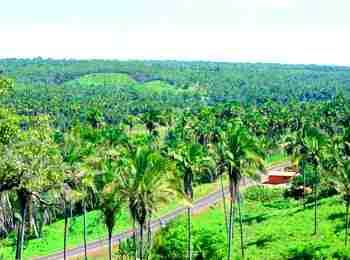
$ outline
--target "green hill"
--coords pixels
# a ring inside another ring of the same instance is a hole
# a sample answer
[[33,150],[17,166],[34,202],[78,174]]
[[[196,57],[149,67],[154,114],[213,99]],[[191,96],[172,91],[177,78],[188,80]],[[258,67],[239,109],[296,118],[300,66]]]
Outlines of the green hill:
[[67,82],[66,84],[70,85],[73,84],[78,84],[82,86],[131,86],[137,84],[137,82],[128,75],[127,74],[119,73],[96,73],[92,74],[89,74],[78,78],[78,79]]
[[163,81],[157,80],[153,81],[150,81],[143,84],[140,84],[135,87],[135,89],[141,92],[147,93],[158,94],[166,92],[175,94],[177,91],[174,87],[167,83]]

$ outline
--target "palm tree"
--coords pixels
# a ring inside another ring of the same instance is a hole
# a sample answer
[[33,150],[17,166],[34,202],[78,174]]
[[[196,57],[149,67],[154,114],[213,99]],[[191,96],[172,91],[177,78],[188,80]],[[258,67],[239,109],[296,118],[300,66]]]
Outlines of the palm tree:
[[3,94],[4,95],[9,91],[13,89],[13,86],[14,84],[12,80],[4,77],[2,76],[0,76],[0,98]]
[[224,175],[227,171],[227,167],[225,155],[225,147],[223,143],[219,142],[219,136],[221,135],[221,131],[217,131],[217,139],[214,148],[214,152],[213,156],[215,159],[216,166],[215,169],[216,173],[215,174],[220,177],[221,190],[223,203],[224,217],[227,236],[228,239],[229,234],[228,219],[227,212],[227,208],[225,192],[223,179]]
[[344,241],[346,247],[348,243],[349,217],[350,197],[350,161],[349,159],[345,160],[341,159],[338,161],[338,165],[337,170],[334,177],[333,176],[333,181],[335,182],[337,190],[341,192],[343,196],[345,203],[346,212],[345,219],[345,237]]
[[68,204],[72,205],[73,202],[81,201],[83,208],[83,220],[84,254],[85,259],[87,259],[87,247],[86,214],[86,201],[88,196],[94,189],[94,181],[92,171],[85,166],[87,160],[95,151],[94,146],[85,141],[81,137],[81,132],[85,129],[78,126],[72,129],[72,131],[64,136],[63,142],[61,145],[61,153],[67,168],[65,176],[65,186],[63,190],[64,212],[65,219],[64,244],[64,255],[66,256],[68,221]]
[[[95,187],[94,179],[95,175],[90,169],[82,165],[78,164],[74,168],[69,175],[69,181],[66,185],[64,192],[64,202],[65,224],[68,225],[68,215],[67,208],[68,210],[67,204],[70,204],[80,202],[82,206],[83,216],[83,229],[84,251],[84,258],[87,259],[87,211],[87,203],[90,196],[96,192]],[[66,240],[67,228],[65,226],[65,242]],[[66,249],[66,242],[65,247]]]
[[320,172],[322,171],[322,167],[324,159],[328,144],[326,136],[323,132],[317,128],[313,127],[306,127],[303,131],[303,135],[299,135],[299,139],[298,141],[299,145],[299,149],[297,151],[299,157],[298,162],[299,169],[302,169],[304,177],[304,186],[305,184],[305,171],[309,169],[312,173],[314,200],[314,234],[317,234],[318,228],[318,224],[317,211],[318,207],[317,202],[317,189],[319,184],[320,178]]
[[331,147],[331,153],[328,154],[327,162],[329,162],[328,168],[332,173],[330,178],[335,184],[336,188],[343,196],[345,203],[345,212],[346,210],[345,219],[345,237],[344,242],[346,247],[348,243],[349,220],[350,196],[350,128],[346,130],[345,134],[340,137],[333,139],[333,143]]
[[[194,143],[180,143],[175,150],[170,153],[170,156],[175,160],[177,167],[182,174],[183,182],[183,190],[185,194],[186,198],[190,204],[193,202],[194,197],[193,190],[193,181],[194,175],[199,174],[203,168],[207,167],[210,163],[210,158],[206,157],[202,146],[198,144]],[[192,259],[192,208],[191,204],[187,209],[187,219],[188,237],[187,254],[189,259]]]
[[112,236],[113,230],[115,226],[115,222],[116,216],[120,213],[122,206],[123,202],[122,198],[118,192],[118,187],[116,183],[112,182],[113,183],[106,184],[100,194],[100,206],[102,213],[103,211],[104,219],[108,233],[109,256],[109,260],[113,259],[112,258]]
[[[241,203],[241,199],[239,197],[239,186],[242,176],[247,176],[256,177],[256,169],[264,170],[264,160],[263,162],[264,155],[260,147],[258,142],[240,122],[234,122],[233,125],[230,125],[227,131],[222,133],[221,140],[225,148],[224,155],[227,166],[227,170],[229,179],[230,207],[229,214],[229,225],[228,248],[228,259],[230,260],[232,257],[233,225],[234,215],[234,206],[235,202]],[[241,237],[241,245],[242,255],[244,258],[243,232],[242,231],[242,219],[240,215]],[[241,214],[241,210],[239,210],[239,214]]]
[[132,217],[139,225],[140,240],[139,243],[139,255],[140,259],[143,259],[145,254],[144,249],[144,231],[146,223],[158,209],[160,205],[169,201],[173,196],[178,186],[174,173],[174,168],[171,162],[160,154],[159,152],[153,150],[146,146],[139,146],[133,151],[128,151],[120,162],[119,168],[121,176],[120,182],[118,186],[123,197],[128,200],[129,208]]
[[150,135],[154,136],[158,136],[159,134],[157,130],[157,127],[161,125],[165,125],[166,124],[166,120],[160,110],[153,108],[141,115],[141,120],[144,124]]
[[120,177],[118,170],[118,161],[121,151],[114,150],[110,150],[105,152],[105,156],[94,166],[97,168],[98,173],[95,174],[95,182],[96,188],[100,195],[99,204],[99,208],[102,212],[104,217],[104,221],[108,231],[109,259],[112,260],[112,238],[113,230],[115,226],[116,222],[116,218],[119,214],[121,212],[122,206],[125,201],[121,195],[119,187]]

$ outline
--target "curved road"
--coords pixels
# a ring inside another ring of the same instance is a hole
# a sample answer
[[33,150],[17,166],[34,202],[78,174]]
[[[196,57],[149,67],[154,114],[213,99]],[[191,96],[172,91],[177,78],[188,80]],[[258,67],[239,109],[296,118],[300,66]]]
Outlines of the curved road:
[[[217,191],[206,196],[194,202],[192,210],[193,214],[194,213],[198,212],[219,201],[222,200],[222,191]],[[185,213],[188,207],[180,207],[165,215],[151,222],[151,229],[154,231],[159,229],[180,215]],[[103,239],[97,241],[91,242],[87,244],[87,251],[89,252],[96,251],[104,247],[108,246],[108,239]],[[112,241],[113,245],[118,244],[122,240],[133,237],[134,230],[131,229],[113,236]],[[76,257],[80,256],[84,254],[84,246],[80,246],[68,250],[67,253],[68,258],[72,257]],[[63,259],[63,251],[56,253],[49,256],[37,257],[36,260],[56,260]],[[279,165],[274,166],[268,169],[268,171],[280,171],[290,164],[288,163],[284,163]],[[255,183],[243,179],[240,187],[246,187]],[[227,190],[224,192],[227,193]]]

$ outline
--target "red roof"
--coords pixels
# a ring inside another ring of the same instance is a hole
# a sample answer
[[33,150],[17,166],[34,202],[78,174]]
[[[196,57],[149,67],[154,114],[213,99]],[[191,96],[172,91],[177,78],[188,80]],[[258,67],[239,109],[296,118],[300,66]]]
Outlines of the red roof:
[[294,172],[275,172],[271,173],[262,180],[262,183],[265,184],[275,184],[273,185],[289,183],[290,182],[292,178],[296,176],[296,173]]

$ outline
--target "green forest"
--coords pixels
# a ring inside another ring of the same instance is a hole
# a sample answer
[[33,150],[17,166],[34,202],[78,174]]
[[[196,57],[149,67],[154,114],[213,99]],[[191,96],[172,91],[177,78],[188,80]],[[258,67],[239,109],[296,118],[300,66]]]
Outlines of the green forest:
[[[124,259],[185,259],[350,259],[349,241],[350,175],[350,67],[310,65],[287,65],[283,64],[161,61],[61,60],[36,58],[32,59],[0,59],[0,259],[42,259],[61,252],[64,259]],[[288,185],[273,187],[261,184],[261,179],[278,164],[298,173]],[[216,192],[220,192],[220,200],[197,210],[198,201],[211,196]],[[106,239],[106,249],[90,250],[89,243]],[[168,221],[163,218],[180,208],[184,209],[180,216]],[[114,236],[131,230],[132,235],[117,242]],[[81,247],[81,253],[73,255],[72,249]],[[154,228],[153,224],[158,221],[160,225]]]

